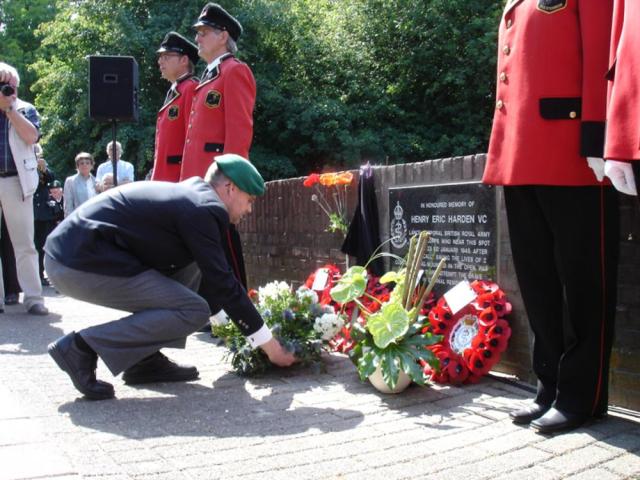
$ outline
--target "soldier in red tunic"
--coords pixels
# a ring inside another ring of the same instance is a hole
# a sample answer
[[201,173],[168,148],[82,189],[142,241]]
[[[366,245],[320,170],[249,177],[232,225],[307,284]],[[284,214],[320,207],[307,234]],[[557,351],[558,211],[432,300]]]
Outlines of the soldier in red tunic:
[[151,179],[164,181],[177,182],[180,178],[184,144],[194,90],[198,84],[198,80],[194,76],[194,66],[199,60],[197,46],[176,32],[169,32],[165,37],[158,50],[158,64],[162,77],[172,83],[163,105],[157,116],[154,162],[153,172]]
[[615,0],[614,5],[614,12],[611,47],[610,51],[609,88],[605,153],[606,162],[605,172],[619,192],[631,195],[637,195],[637,188],[640,177],[640,99],[640,53],[640,2],[632,0]]
[[181,176],[181,180],[194,176],[203,176],[212,162],[215,156],[224,153],[234,153],[248,159],[253,133],[253,112],[256,94],[256,83],[249,67],[235,58],[234,54],[237,50],[236,42],[242,31],[240,23],[217,4],[209,3],[203,9],[194,27],[197,31],[196,40],[200,57],[206,61],[208,65],[196,89],[192,105],[185,144]]
[[616,293],[616,274],[618,241],[616,191],[608,185],[602,185],[606,89],[606,74],[612,12],[612,2],[605,0],[509,0],[500,23],[496,106],[484,178],[485,183],[503,186],[514,264],[524,304],[534,336],[533,369],[538,379],[537,397],[532,405],[510,414],[515,423],[531,425],[542,433],[575,428],[607,411],[608,367],[612,343]]

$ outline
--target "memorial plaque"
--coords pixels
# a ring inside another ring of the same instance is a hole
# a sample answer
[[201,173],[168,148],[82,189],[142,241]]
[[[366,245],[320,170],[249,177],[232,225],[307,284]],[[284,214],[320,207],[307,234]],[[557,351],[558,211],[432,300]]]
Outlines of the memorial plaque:
[[489,279],[495,280],[496,272],[496,253],[497,245],[495,188],[476,182],[466,183],[389,188],[390,249],[391,253],[404,257],[407,251],[410,237],[423,230],[428,231],[431,235],[428,250],[427,258],[423,265],[427,272],[432,272],[442,257],[447,257],[447,263],[440,276],[435,290],[437,294],[441,294],[462,280]]

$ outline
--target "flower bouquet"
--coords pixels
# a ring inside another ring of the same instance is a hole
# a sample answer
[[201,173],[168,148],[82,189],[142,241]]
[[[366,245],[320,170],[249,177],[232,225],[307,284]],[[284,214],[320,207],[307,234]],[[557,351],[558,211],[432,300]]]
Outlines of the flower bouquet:
[[370,298],[366,294],[367,280],[366,266],[356,266],[349,268],[331,291],[331,296],[335,301],[345,305],[353,301],[358,305],[361,314],[357,320],[351,320],[350,336],[355,344],[348,354],[356,366],[361,380],[371,379],[374,374],[380,374],[386,388],[381,391],[396,392],[402,376],[423,386],[428,380],[428,375],[420,364],[428,364],[437,372],[439,367],[438,358],[427,348],[441,340],[440,336],[425,330],[427,319],[419,314],[428,298],[444,265],[444,258],[430,276],[420,275],[422,261],[426,253],[426,247],[429,237],[428,232],[422,232],[417,236],[412,237],[402,270],[386,272],[380,279],[380,283],[396,283],[387,301],[381,302],[377,311],[373,312],[364,305],[362,297]]
[[[266,324],[284,347],[295,354],[300,364],[321,370],[322,366],[320,359],[323,344],[332,338],[343,326],[342,316],[336,314],[333,307],[319,305],[317,293],[305,287],[301,287],[295,291],[285,282],[271,282],[250,294]],[[265,353],[259,348],[253,349],[235,325],[230,322],[223,325],[212,325],[212,333],[221,339],[229,349],[228,355],[235,372],[243,376],[250,376],[266,372],[273,367]]]
[[353,180],[353,174],[350,172],[338,172],[336,173],[312,174],[305,178],[303,185],[316,190],[311,199],[318,204],[328,217],[330,222],[327,231],[332,232],[340,232],[345,236],[348,230],[347,211],[347,203],[346,199],[347,189]]

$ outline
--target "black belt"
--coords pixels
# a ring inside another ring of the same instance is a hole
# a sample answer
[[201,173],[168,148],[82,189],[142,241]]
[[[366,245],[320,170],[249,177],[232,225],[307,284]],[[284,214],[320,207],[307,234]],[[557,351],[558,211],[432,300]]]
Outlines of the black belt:
[[0,172],[0,178],[4,178],[16,176],[18,175],[17,171],[12,171],[14,172]]

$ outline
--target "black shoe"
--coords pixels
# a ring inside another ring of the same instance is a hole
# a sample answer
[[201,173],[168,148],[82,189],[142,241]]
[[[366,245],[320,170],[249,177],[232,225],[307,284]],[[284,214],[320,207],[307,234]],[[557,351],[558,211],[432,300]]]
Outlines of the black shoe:
[[549,433],[561,431],[571,430],[582,426],[585,422],[591,418],[589,414],[574,414],[562,411],[555,408],[551,408],[541,417],[531,422],[531,426],[541,433]]
[[115,396],[114,389],[111,384],[96,379],[95,372],[97,365],[97,355],[85,352],[79,348],[75,340],[76,332],[71,333],[48,345],[48,352],[60,368],[68,374],[77,390],[84,394],[88,399],[95,400],[109,399]]
[[7,294],[4,301],[5,305],[13,305],[18,304],[19,300],[19,295],[15,293],[10,293],[12,294]]
[[544,415],[550,408],[550,406],[541,405],[535,402],[529,406],[516,411],[510,413],[509,415],[513,422],[517,424],[528,424],[532,421]]
[[199,373],[196,367],[180,365],[172,361],[160,352],[156,353],[146,358],[124,371],[123,380],[127,385],[132,385],[148,383],[187,381],[198,379]]
[[47,315],[49,314],[49,310],[43,305],[45,304],[38,303],[33,305],[27,310],[28,314],[33,315],[37,315],[42,316]]

